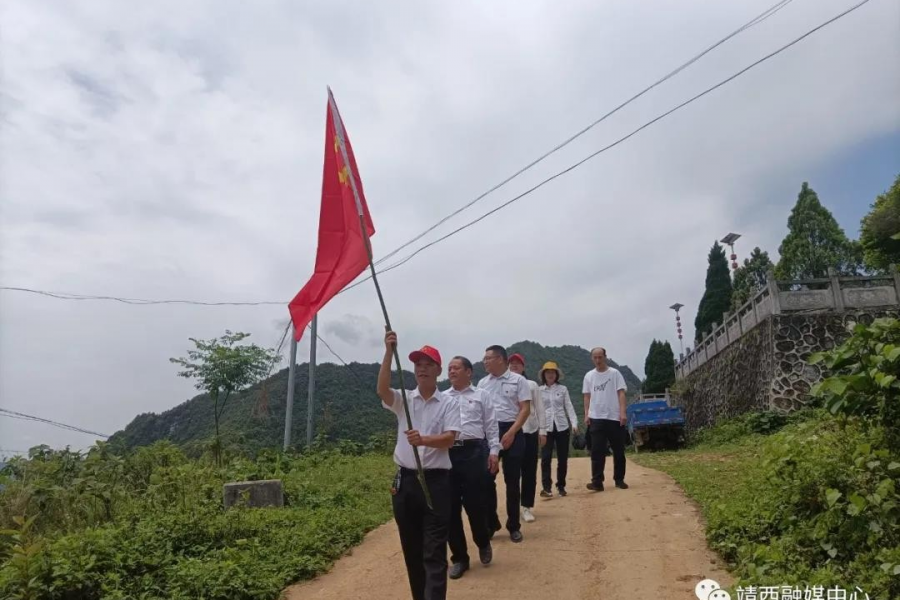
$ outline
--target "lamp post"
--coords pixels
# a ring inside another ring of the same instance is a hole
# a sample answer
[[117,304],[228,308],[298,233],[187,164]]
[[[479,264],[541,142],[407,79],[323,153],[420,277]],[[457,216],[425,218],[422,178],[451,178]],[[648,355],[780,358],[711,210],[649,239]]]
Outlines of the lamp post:
[[737,261],[737,256],[734,249],[734,244],[741,236],[741,234],[735,233],[730,233],[721,240],[721,243],[725,244],[730,247],[731,253],[730,258],[732,271],[736,271],[738,269],[739,265]]
[[676,303],[669,307],[669,308],[675,311],[676,315],[676,326],[680,347],[680,356],[682,360],[684,358],[684,354],[683,335],[680,316],[679,311],[685,305],[678,303]]

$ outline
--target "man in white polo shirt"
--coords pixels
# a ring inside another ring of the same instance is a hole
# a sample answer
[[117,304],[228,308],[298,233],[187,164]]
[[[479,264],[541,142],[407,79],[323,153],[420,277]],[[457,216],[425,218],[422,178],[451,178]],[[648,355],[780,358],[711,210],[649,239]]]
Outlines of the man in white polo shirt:
[[[411,589],[413,600],[444,600],[447,592],[447,543],[451,506],[450,461],[449,452],[460,429],[460,413],[458,400],[445,395],[437,389],[437,379],[441,372],[441,355],[434,347],[426,346],[410,354],[409,359],[414,363],[417,388],[407,394],[412,427],[408,430],[401,392],[391,388],[392,357],[397,338],[395,333],[389,331],[385,337],[385,352],[378,377],[377,390],[383,406],[397,416],[398,424],[394,460],[399,468],[394,484],[392,503]],[[429,510],[417,474],[413,446],[418,448],[433,508]]]
[[626,400],[625,392],[627,388],[624,378],[618,370],[608,366],[605,348],[597,347],[592,350],[591,355],[595,368],[586,374],[583,381],[583,395],[585,411],[585,423],[590,428],[591,444],[592,481],[586,486],[591,491],[604,491],[604,473],[607,442],[613,451],[614,467],[614,480],[616,488],[627,489],[628,485],[624,481],[626,467],[625,450]]
[[497,473],[499,452],[501,448],[496,417],[490,396],[485,390],[476,388],[471,385],[473,365],[465,356],[455,356],[448,364],[448,377],[452,385],[444,394],[459,400],[462,428],[450,452],[452,465],[451,476],[453,499],[448,540],[451,553],[450,579],[459,579],[470,566],[468,550],[462,519],[462,508],[465,507],[473,540],[478,548],[480,562],[486,566],[493,560],[485,498],[485,483],[487,473]]
[[[513,542],[518,543],[523,540],[520,518],[520,486],[522,466],[525,449],[525,441],[522,429],[530,414],[531,404],[531,390],[525,378],[509,370],[507,350],[502,346],[495,345],[487,348],[483,361],[488,374],[478,382],[478,388],[486,390],[491,396],[497,418],[502,449],[499,456],[501,461],[506,489],[507,529]],[[488,485],[488,502],[489,526],[492,531],[500,530],[500,525],[497,510],[498,503],[495,485]]]

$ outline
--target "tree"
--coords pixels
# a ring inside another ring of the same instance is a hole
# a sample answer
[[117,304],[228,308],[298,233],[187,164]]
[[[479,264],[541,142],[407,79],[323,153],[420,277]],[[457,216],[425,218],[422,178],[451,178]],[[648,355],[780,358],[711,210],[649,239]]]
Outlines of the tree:
[[742,266],[735,270],[733,284],[732,309],[736,309],[745,303],[757,292],[766,286],[767,282],[769,269],[774,268],[774,264],[770,259],[768,253],[756,246],[749,257],[744,259]]
[[798,280],[824,278],[828,276],[828,269],[832,268],[840,275],[854,275],[859,272],[861,265],[861,249],[858,244],[850,241],[829,210],[821,204],[814,190],[804,181],[795,205],[788,220],[788,233],[779,248],[780,260],[776,268],[776,276],[783,280]]
[[883,271],[888,269],[891,264],[900,264],[900,239],[895,239],[895,235],[900,233],[900,174],[890,189],[876,198],[869,213],[862,218],[860,236],[860,242],[866,267],[874,271]]
[[182,366],[184,370],[179,372],[178,376],[197,380],[195,387],[208,393],[214,404],[215,437],[214,450],[217,466],[221,466],[221,446],[219,422],[228,400],[231,395],[242,391],[257,383],[268,374],[271,368],[280,358],[274,350],[262,348],[254,344],[241,346],[235,345],[251,335],[244,333],[236,333],[226,330],[225,336],[207,341],[188,338],[195,344],[195,349],[189,350],[187,358],[169,358],[170,362]]
[[674,367],[675,363],[674,354],[668,341],[663,342],[653,339],[645,363],[645,379],[642,386],[642,394],[661,394],[671,387],[675,380]]
[[695,335],[697,344],[703,340],[712,330],[713,323],[721,322],[723,314],[730,309],[733,290],[729,270],[729,265],[724,248],[715,242],[708,256],[708,267],[706,276],[705,291],[700,303],[695,321]]

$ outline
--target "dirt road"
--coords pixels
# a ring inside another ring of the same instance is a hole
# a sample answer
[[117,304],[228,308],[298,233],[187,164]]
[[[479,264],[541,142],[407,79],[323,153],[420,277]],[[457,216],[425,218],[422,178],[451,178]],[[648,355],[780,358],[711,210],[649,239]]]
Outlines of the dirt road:
[[[695,599],[694,586],[705,577],[717,580],[724,588],[733,582],[714,555],[707,549],[699,513],[669,476],[628,462],[629,491],[610,487],[598,494],[584,489],[591,476],[589,458],[571,459],[567,498],[537,499],[535,523],[523,524],[524,542],[513,545],[503,530],[494,537],[494,562],[486,568],[477,562],[477,550],[470,544],[473,566],[461,579],[449,581],[449,599],[493,599],[688,600]],[[291,587],[285,592],[285,600],[396,600],[410,597],[396,526],[392,521],[370,533],[351,554],[338,561],[332,571],[318,579]]]

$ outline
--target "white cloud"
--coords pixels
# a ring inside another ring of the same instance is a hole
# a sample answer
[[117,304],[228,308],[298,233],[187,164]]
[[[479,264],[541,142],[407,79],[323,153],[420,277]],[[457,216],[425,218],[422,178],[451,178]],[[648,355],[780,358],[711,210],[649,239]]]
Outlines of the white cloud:
[[[3,22],[0,154],[0,280],[6,285],[141,297],[246,300],[291,298],[309,276],[314,261],[325,115],[325,84],[333,86],[352,139],[378,232],[373,240],[376,256],[383,254],[521,166],[765,8],[765,2],[681,3],[663,12],[658,3],[390,3],[309,5],[277,0],[262,6],[233,1],[127,3],[11,0],[0,7]],[[745,233],[741,243],[775,251],[800,182],[832,155],[899,128],[900,64],[899,7],[877,0],[761,67],[382,278],[392,319],[406,349],[432,343],[446,353],[479,357],[485,345],[529,338],[548,344],[606,345],[612,357],[640,372],[650,339],[675,337],[670,303],[683,301],[685,323],[692,323],[711,241],[732,229]],[[189,337],[216,337],[226,328],[252,332],[255,343],[277,344],[287,307],[143,307],[54,300],[0,293],[0,400],[3,406],[109,432],[122,427],[138,412],[165,410],[194,394],[190,384],[177,378],[166,358],[183,354]],[[848,6],[844,1],[795,2],[760,26],[742,35],[435,233],[447,232],[735,71]],[[370,283],[339,296],[322,313],[323,334],[346,360],[378,360],[369,338],[380,337],[381,315]],[[0,419],[0,439],[14,447],[38,427]],[[38,433],[53,444],[85,444],[84,437],[48,429]]]

